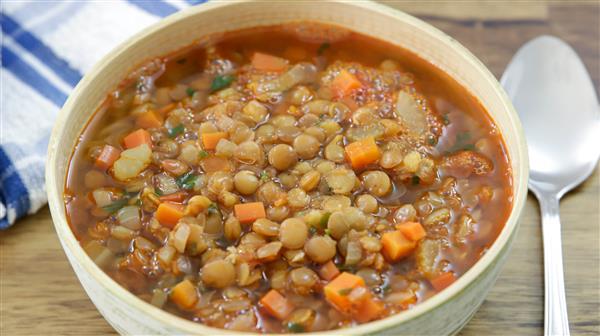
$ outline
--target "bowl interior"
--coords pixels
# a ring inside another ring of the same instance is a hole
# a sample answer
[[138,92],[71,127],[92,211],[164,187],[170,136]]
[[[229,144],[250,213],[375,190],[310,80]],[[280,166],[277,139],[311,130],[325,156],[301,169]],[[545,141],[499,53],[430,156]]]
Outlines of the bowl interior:
[[446,72],[479,99],[490,115],[503,135],[510,159],[513,179],[513,208],[504,229],[486,254],[452,286],[421,304],[406,312],[348,330],[344,330],[343,334],[373,332],[410,319],[450,299],[462,290],[491,264],[512,235],[527,192],[527,156],[523,133],[518,118],[500,85],[484,66],[469,52],[456,41],[429,25],[408,15],[371,2],[359,2],[351,3],[334,1],[304,3],[290,2],[250,3],[246,2],[211,3],[191,8],[171,16],[132,38],[115,49],[92,69],[81,81],[69,98],[59,116],[50,140],[46,179],[49,202],[56,229],[67,254],[79,261],[95,280],[101,282],[106,289],[159,320],[178,325],[180,329],[190,333],[212,332],[216,330],[174,316],[143,302],[122,288],[95,266],[80,247],[67,223],[63,199],[63,194],[67,169],[72,151],[84,127],[105,98],[108,92],[114,90],[127,74],[145,61],[167,54],[194,42],[203,36],[238,29],[279,24],[292,21],[310,20],[339,25],[363,34],[398,45],[411,51]]

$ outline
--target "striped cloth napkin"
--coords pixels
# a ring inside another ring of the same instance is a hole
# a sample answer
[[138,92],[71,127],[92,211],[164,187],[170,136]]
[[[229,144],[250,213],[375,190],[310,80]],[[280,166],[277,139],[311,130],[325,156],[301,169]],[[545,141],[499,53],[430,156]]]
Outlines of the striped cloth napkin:
[[162,0],[64,1],[18,1],[4,0],[0,4],[2,70],[0,76],[0,229],[9,228],[19,217],[34,213],[47,202],[44,180],[44,171],[48,141],[55,117],[71,91],[88,69],[115,46],[137,32],[160,19],[188,6],[204,2],[203,0]]

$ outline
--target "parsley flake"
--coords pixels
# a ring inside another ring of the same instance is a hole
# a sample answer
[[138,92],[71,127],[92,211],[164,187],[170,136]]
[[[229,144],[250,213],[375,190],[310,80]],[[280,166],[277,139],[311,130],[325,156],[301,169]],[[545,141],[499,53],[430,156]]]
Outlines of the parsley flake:
[[201,150],[199,153],[199,158],[202,159],[207,158],[209,156],[209,152],[208,152],[205,150]]
[[320,220],[320,224],[319,222],[321,228],[326,228],[328,223],[329,217],[330,219],[331,213],[329,212],[325,212],[327,213],[324,213]]
[[189,190],[194,188],[197,178],[198,177],[191,172],[189,172],[183,175],[182,175],[176,179],[176,182],[179,187],[185,190]]
[[186,90],[187,95],[190,97],[192,97],[196,91],[197,90],[192,89],[194,88],[188,87]]
[[211,203],[208,207],[208,213],[210,213],[214,214],[219,213],[219,208],[217,204],[215,203]]
[[329,42],[325,42],[321,44],[317,50],[317,54],[319,55],[323,55],[331,46]]
[[269,174],[265,171],[262,171],[260,174],[260,179],[263,181],[268,181],[270,178]]
[[115,201],[110,204],[103,207],[102,208],[102,209],[111,214],[115,213],[116,212],[122,208],[127,204],[129,200],[126,196]]
[[448,125],[450,124],[450,120],[448,114],[443,114],[442,116],[442,120],[444,125]]
[[227,87],[234,81],[235,77],[231,75],[220,75],[215,77],[211,84],[210,90],[213,92],[223,89]]
[[179,134],[183,133],[185,129],[183,125],[184,124],[180,124],[175,127],[168,130],[168,135],[170,138],[174,138],[178,136]]
[[468,142],[472,139],[471,133],[468,131],[462,131],[464,132],[457,133],[455,139],[454,145],[448,149],[445,153],[445,154],[449,154],[460,151],[466,150],[475,151],[477,150],[475,146],[471,143]]
[[356,273],[357,269],[358,268],[354,265],[348,265],[345,264],[337,266],[340,271],[345,271],[351,273]]
[[293,333],[301,333],[305,331],[305,330],[304,326],[298,323],[290,322],[288,322],[287,325],[288,332],[289,331]]
[[411,184],[414,185],[418,185],[420,184],[420,180],[419,176],[413,175],[415,176],[412,176],[411,180]]

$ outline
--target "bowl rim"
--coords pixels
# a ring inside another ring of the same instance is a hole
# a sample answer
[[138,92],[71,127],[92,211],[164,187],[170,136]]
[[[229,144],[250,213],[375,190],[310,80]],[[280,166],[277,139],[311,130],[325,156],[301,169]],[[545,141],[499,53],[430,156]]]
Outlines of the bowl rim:
[[[385,330],[411,320],[445,304],[465,290],[493,264],[499,255],[509,244],[518,227],[518,220],[523,208],[527,193],[528,170],[528,156],[524,133],[519,119],[507,95],[499,83],[483,63],[462,45],[444,32],[421,20],[399,10],[371,1],[350,2],[342,0],[327,0],[331,2],[354,6],[404,22],[409,25],[415,26],[453,49],[477,71],[479,76],[488,83],[501,98],[502,108],[508,115],[509,122],[519,139],[514,154],[509,160],[516,160],[521,163],[513,173],[513,207],[499,235],[484,255],[448,288],[406,311],[381,319],[349,328],[307,333],[306,335],[358,334],[373,333]],[[54,197],[64,193],[64,187],[57,182],[62,178],[57,178],[57,154],[52,148],[57,146],[65,128],[65,123],[77,104],[78,98],[82,91],[94,82],[94,78],[114,61],[117,56],[132,47],[139,41],[172,24],[203,12],[227,6],[234,6],[245,1],[236,0],[224,2],[210,2],[184,9],[161,20],[134,35],[114,48],[91,68],[73,90],[57,117],[49,142],[46,175],[47,195],[55,229],[66,254],[70,254],[85,271],[106,291],[133,308],[166,325],[193,334],[225,334],[234,335],[246,333],[215,328],[188,320],[151,305],[122,287],[95,264],[84,251],[69,226],[64,209],[64,203],[60,197]]]

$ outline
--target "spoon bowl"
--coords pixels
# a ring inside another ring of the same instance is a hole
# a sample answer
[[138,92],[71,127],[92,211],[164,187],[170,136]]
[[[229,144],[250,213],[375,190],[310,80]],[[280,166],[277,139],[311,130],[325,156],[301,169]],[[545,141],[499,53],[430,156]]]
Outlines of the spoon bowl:
[[549,36],[542,36],[525,44],[512,59],[501,80],[521,119],[528,143],[530,172],[529,189],[538,197],[542,214],[542,228],[544,255],[545,287],[545,335],[570,335],[564,286],[561,238],[561,225],[559,215],[559,201],[562,196],[585,180],[593,171],[600,156],[600,119],[598,101],[593,84],[581,60],[573,49],[560,39]]
[[600,121],[597,96],[592,82],[582,62],[573,49],[560,39],[549,36],[542,36],[527,43],[519,50],[507,68],[501,81],[520,116],[525,132],[528,144],[530,157],[530,189],[536,193],[544,191],[556,193],[559,197],[581,183],[592,173],[600,155]]

